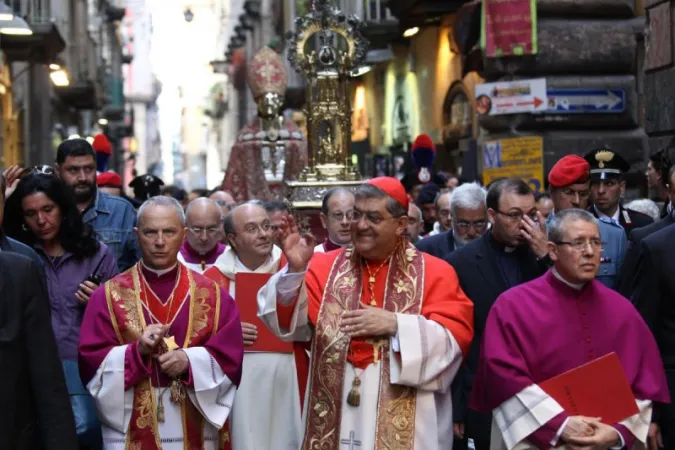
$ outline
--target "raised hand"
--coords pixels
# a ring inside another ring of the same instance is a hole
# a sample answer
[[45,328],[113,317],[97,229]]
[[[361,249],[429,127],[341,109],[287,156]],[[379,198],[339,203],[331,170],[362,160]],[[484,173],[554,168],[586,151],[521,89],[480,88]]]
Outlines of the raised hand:
[[533,253],[539,258],[545,257],[548,253],[548,238],[545,220],[540,212],[537,210],[537,222],[533,221],[528,215],[523,216],[521,234],[527,241]]
[[11,196],[15,190],[22,176],[26,170],[17,165],[14,165],[7,168],[3,171],[3,175],[5,179],[6,185],[4,195],[5,200]]
[[292,273],[305,271],[314,252],[314,248],[316,244],[316,240],[310,233],[302,234],[295,220],[292,216],[288,215],[284,219],[279,229],[280,235],[279,240],[279,244],[288,262],[289,270]]

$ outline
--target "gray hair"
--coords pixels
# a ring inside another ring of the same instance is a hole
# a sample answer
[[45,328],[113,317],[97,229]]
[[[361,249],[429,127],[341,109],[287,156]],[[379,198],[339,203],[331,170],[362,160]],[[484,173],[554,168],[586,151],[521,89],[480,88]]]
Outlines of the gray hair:
[[636,199],[625,205],[625,208],[630,210],[644,214],[649,216],[656,221],[660,220],[661,213],[657,204],[653,201],[649,199]]
[[555,243],[561,243],[564,239],[564,229],[567,222],[574,221],[583,221],[597,225],[597,222],[594,216],[589,212],[581,209],[571,208],[556,213],[548,228],[548,240]]
[[486,209],[486,192],[478,183],[472,182],[474,183],[466,183],[454,189],[452,193],[450,204],[451,213],[454,217],[458,208],[471,210]]
[[387,198],[386,210],[395,218],[407,216],[408,210],[382,190],[375,186],[370,184],[365,183],[355,188],[354,195],[356,200],[369,199],[378,199]]
[[141,219],[146,212],[146,208],[154,206],[171,207],[175,208],[181,224],[184,227],[186,223],[185,213],[180,203],[172,197],[164,196],[153,196],[147,200],[139,207],[137,215],[137,221],[140,225]]

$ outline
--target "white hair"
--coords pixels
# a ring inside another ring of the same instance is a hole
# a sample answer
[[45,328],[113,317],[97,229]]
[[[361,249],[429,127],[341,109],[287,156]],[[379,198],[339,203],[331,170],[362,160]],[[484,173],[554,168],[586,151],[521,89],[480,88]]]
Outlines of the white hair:
[[146,213],[146,209],[149,207],[154,206],[171,207],[175,208],[182,226],[185,226],[186,222],[185,213],[180,203],[172,197],[164,196],[158,196],[152,197],[147,200],[139,207],[137,215],[137,222],[140,223],[142,216]]
[[451,214],[455,217],[457,208],[473,210],[484,209],[486,208],[486,191],[476,182],[463,184],[452,191],[452,195],[450,203]]
[[659,208],[655,202],[649,199],[638,199],[632,201],[625,205],[625,208],[637,212],[647,215],[651,217],[656,221],[660,221],[660,216],[661,214]]

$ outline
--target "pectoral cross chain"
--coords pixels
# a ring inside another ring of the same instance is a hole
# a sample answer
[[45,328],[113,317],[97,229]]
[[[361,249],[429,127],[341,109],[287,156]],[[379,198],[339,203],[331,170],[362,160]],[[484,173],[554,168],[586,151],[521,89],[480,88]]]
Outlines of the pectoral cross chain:
[[367,343],[373,345],[373,355],[374,361],[376,364],[379,360],[380,358],[380,352],[382,348],[386,345],[388,341],[387,339],[380,338],[378,339],[369,339],[364,341]]

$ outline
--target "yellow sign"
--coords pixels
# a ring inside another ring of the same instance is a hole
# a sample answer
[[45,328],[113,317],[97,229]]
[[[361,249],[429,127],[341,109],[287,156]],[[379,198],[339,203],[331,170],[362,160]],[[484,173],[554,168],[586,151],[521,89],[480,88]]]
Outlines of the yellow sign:
[[486,142],[483,148],[483,168],[482,172],[483,182],[486,185],[499,178],[512,177],[520,178],[527,182],[535,193],[541,193],[544,189],[543,138],[536,136],[509,138]]

